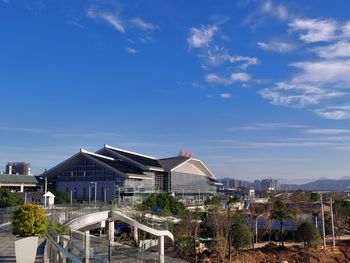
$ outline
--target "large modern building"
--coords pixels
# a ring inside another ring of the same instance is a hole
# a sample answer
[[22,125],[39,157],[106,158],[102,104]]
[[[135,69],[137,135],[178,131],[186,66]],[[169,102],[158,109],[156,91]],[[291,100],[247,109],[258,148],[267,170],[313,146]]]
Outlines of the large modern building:
[[6,166],[6,174],[23,175],[31,175],[31,166],[29,163],[25,162],[8,162]]
[[48,178],[48,182],[49,189],[67,192],[73,196],[76,200],[96,200],[107,201],[116,198],[121,198],[138,194],[146,194],[156,192],[167,192],[179,196],[202,196],[214,194],[216,190],[217,179],[204,164],[200,160],[187,156],[179,156],[168,158],[160,159],[124,150],[106,145],[95,153],[82,149],[78,153],[52,168],[44,172],[41,176]]

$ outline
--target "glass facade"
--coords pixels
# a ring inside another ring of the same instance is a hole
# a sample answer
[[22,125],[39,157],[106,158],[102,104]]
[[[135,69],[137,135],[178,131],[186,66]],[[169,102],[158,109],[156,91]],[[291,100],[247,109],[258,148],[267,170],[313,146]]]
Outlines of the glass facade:
[[205,194],[203,193],[211,194],[215,194],[216,192],[216,186],[210,182],[210,180],[205,176],[185,173],[173,172],[171,174],[171,190],[169,191],[174,192],[180,194],[182,193],[187,194]]

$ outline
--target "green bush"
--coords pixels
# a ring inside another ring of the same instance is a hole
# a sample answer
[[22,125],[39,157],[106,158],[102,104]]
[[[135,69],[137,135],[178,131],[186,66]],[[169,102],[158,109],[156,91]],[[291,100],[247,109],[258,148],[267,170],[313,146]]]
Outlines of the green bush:
[[232,225],[231,233],[232,233],[232,243],[233,247],[237,250],[236,251],[242,250],[241,249],[249,246],[252,242],[252,235],[246,224],[245,224],[242,222],[237,222]]
[[180,202],[178,201],[172,196],[166,193],[154,193],[149,196],[143,201],[142,206],[143,210],[148,211],[155,212],[156,208],[160,208],[159,214],[162,215],[168,215],[181,216],[185,213],[186,209],[184,205]]
[[310,222],[303,222],[298,228],[296,231],[296,240],[300,242],[304,242],[304,246],[306,247],[310,247],[317,246],[320,242],[321,239],[320,234],[317,228]]
[[13,228],[13,234],[25,237],[37,235],[42,235],[46,233],[47,229],[47,219],[46,215],[45,210],[34,204],[27,204],[20,206],[18,210],[14,214],[12,222]]
[[56,193],[56,190],[53,194],[55,195],[55,204],[66,204],[70,203],[70,196],[67,194],[69,193],[57,191]]
[[60,234],[69,234],[69,227],[65,226],[60,223],[56,221],[52,221],[50,224],[50,229]]
[[0,188],[0,208],[12,207],[15,206],[19,205],[23,203],[22,199],[19,198],[7,188]]

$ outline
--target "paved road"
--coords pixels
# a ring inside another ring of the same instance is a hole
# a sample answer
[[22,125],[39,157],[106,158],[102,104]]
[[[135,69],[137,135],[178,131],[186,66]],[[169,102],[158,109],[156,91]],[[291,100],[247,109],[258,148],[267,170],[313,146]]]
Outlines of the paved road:
[[[286,247],[288,247],[296,245],[302,245],[303,247],[303,242],[298,242],[300,243],[294,242],[292,242],[286,241],[285,244]],[[336,242],[340,240],[350,240],[350,236],[348,235],[343,235],[341,236],[337,236],[335,240],[336,240]],[[255,243],[255,248],[259,248],[263,247],[269,243],[270,243],[270,242],[264,241],[266,242],[260,242],[256,244]],[[327,244],[331,243],[332,241],[332,237],[327,236],[326,239]],[[272,242],[271,243],[275,243],[276,245],[280,245],[282,243],[278,242],[270,241]]]
[[[12,225],[9,223],[5,224],[0,225],[0,262],[3,263],[12,262],[16,262],[15,251],[15,237],[12,233]],[[43,255],[45,243],[45,241],[43,238],[39,238],[39,242],[38,246],[37,255],[35,263],[43,263]]]

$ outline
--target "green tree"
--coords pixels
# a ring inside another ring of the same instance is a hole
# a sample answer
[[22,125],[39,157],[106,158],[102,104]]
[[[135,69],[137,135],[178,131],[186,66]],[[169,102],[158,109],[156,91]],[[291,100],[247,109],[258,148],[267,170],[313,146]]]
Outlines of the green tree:
[[241,221],[240,221],[233,223],[233,224],[231,228],[231,234],[232,244],[238,254],[241,249],[247,247],[251,245],[252,239],[252,235],[246,224],[245,224]]
[[3,208],[15,206],[19,205],[23,203],[22,199],[19,198],[7,188],[0,188],[0,208]]
[[183,203],[182,203],[178,201],[172,196],[166,193],[153,193],[144,200],[142,204],[143,209],[149,211],[154,212],[158,207],[160,210],[160,214],[163,215],[170,215],[179,216],[181,217],[184,213],[185,214],[186,209]]
[[320,199],[320,194],[316,192],[312,192],[310,195],[310,200],[313,202],[318,202]]
[[36,235],[42,235],[46,233],[47,229],[47,219],[46,215],[45,210],[34,204],[25,204],[20,206],[18,210],[14,214],[12,223],[13,227],[13,234],[25,237]]
[[70,203],[70,196],[67,194],[69,193],[63,192],[58,191],[53,193],[55,196],[55,203],[58,204],[66,204]]
[[281,245],[284,246],[284,227],[283,225],[285,220],[289,219],[292,217],[292,213],[291,210],[286,207],[284,203],[278,200],[278,201],[275,202],[275,207],[273,210],[271,214],[271,218],[274,219],[278,220],[280,223],[280,231],[281,241]]
[[304,242],[304,246],[307,247],[311,247],[316,246],[320,243],[321,237],[319,232],[317,228],[310,222],[303,222],[297,229],[295,235],[297,241],[300,242]]

